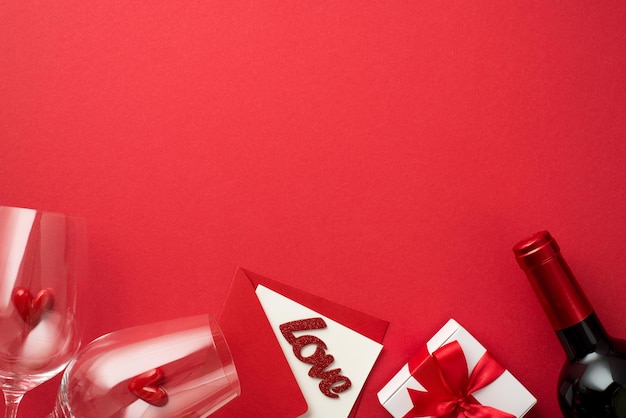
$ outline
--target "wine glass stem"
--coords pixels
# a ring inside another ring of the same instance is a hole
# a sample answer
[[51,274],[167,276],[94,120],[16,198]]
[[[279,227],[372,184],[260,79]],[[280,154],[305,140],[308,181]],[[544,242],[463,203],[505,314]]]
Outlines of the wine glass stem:
[[5,413],[5,418],[16,418],[19,406],[22,399],[24,395],[24,392],[18,392],[4,390],[5,406],[6,406]]

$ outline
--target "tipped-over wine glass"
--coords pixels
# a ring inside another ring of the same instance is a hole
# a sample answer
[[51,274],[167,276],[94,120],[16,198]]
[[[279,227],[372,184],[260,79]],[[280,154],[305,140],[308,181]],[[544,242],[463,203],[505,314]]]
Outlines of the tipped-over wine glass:
[[229,349],[217,323],[210,315],[201,315],[144,325],[113,332],[96,339],[86,346],[68,366],[63,376],[55,408],[48,418],[197,418],[208,416],[240,394],[239,380]]
[[4,393],[6,409],[5,418],[15,418],[21,400],[25,393],[58,374],[68,363],[77,352],[80,342],[75,320],[76,284],[86,273],[86,228],[84,219],[38,210],[0,206],[0,387]]

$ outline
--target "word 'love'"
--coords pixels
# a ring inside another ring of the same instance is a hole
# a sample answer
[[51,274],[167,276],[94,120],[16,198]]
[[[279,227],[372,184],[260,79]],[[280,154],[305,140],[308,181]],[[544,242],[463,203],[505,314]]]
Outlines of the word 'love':
[[[337,368],[329,370],[325,370],[328,366],[334,362],[334,358],[331,354],[326,354],[327,346],[320,338],[310,335],[295,336],[293,332],[326,328],[327,326],[324,320],[318,317],[293,321],[280,325],[280,331],[287,341],[292,345],[293,351],[297,359],[312,366],[308,373],[309,376],[323,379],[319,385],[320,391],[325,395],[332,398],[338,398],[338,394],[345,391],[350,388],[352,384],[349,378],[341,375],[341,369]],[[308,345],[316,345],[315,352],[308,356],[302,356],[302,349]]]

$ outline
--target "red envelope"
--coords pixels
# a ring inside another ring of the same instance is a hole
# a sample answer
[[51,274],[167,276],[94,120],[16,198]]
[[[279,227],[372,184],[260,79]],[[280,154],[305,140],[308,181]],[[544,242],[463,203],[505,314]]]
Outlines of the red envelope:
[[[388,326],[388,322],[251,272],[241,268],[237,268],[222,311],[218,320],[232,353],[233,359],[241,382],[241,395],[213,414],[212,417],[225,418],[254,416],[297,417],[306,413],[308,406],[258,299],[255,293],[256,286],[260,284],[332,319],[381,344]],[[355,416],[359,401],[357,400],[349,417]]]

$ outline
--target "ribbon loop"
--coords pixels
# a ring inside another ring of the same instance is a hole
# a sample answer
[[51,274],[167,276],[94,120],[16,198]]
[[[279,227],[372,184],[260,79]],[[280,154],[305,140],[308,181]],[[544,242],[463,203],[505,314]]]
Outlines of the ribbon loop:
[[468,373],[467,362],[462,349],[457,340],[438,348],[431,356],[425,348],[413,359],[408,363],[411,373],[427,391],[407,389],[413,403],[413,408],[403,418],[428,417],[451,418],[515,418],[513,415],[479,403],[472,395],[476,391],[487,386],[496,380],[506,370],[488,351],[481,357],[471,373]]

